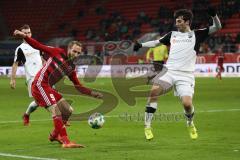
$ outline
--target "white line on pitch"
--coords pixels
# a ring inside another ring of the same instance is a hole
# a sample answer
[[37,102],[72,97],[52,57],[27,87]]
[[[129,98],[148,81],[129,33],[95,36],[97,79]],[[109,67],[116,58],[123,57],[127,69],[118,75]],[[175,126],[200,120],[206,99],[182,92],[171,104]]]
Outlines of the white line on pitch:
[[[1,153],[0,151],[0,156],[5,157],[21,158],[24,159],[39,160],[59,160],[61,159],[49,158],[35,157],[31,156],[17,155],[12,154],[8,153]],[[62,158],[61,160],[63,160]]]
[[[240,109],[227,109],[225,110],[205,110],[195,112],[197,113],[209,113],[224,112],[229,112],[240,111]],[[0,124],[11,123],[22,123],[22,121],[17,121],[17,120],[15,121],[0,121]],[[50,121],[53,119],[41,119],[39,120],[31,120],[31,122],[39,122],[46,121]],[[184,112],[162,112],[164,113],[159,112],[159,113],[164,114],[181,114]],[[120,116],[121,115],[105,115],[106,118],[116,118]]]
[[[0,124],[11,123],[19,123],[24,121],[14,120],[16,121],[0,121]],[[51,119],[40,119],[38,120],[31,120],[31,122],[35,122],[48,121],[53,120]]]
[[196,112],[198,113],[202,113],[207,112],[205,113],[218,112],[222,112],[231,111],[229,112],[234,111],[240,111],[240,109],[227,109],[225,110],[209,110],[203,111],[205,110]]
[[[225,110],[205,110],[195,112],[197,113],[209,113],[224,112],[229,112],[240,111],[240,109],[227,109]],[[157,112],[160,114],[183,114],[183,112]],[[121,115],[112,115],[110,116],[105,116],[103,117],[115,118],[113,117],[118,117]],[[135,114],[133,113],[128,113],[131,114]]]

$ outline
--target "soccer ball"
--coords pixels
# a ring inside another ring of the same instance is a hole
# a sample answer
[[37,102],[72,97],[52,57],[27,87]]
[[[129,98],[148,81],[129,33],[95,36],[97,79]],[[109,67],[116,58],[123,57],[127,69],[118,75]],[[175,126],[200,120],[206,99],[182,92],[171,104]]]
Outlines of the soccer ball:
[[91,115],[88,120],[88,124],[89,124],[91,128],[96,129],[98,129],[102,127],[104,123],[105,122],[104,117],[101,113],[95,113]]

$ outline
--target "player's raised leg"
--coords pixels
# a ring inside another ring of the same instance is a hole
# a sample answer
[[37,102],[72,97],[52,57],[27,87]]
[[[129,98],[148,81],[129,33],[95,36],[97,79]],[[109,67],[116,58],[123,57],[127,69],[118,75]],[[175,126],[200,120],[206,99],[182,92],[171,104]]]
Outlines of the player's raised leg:
[[150,98],[149,96],[148,102],[146,106],[145,113],[145,136],[147,140],[149,140],[153,139],[154,136],[153,135],[152,131],[151,124],[153,117],[153,116],[156,111],[158,103],[157,105],[157,102],[158,98],[157,98],[159,94],[161,91],[161,87],[158,85],[153,85],[150,92]]
[[149,99],[148,97],[148,102],[146,106],[145,115],[145,136],[147,140],[149,140],[153,139],[154,136],[153,136],[151,124],[155,111],[156,112],[158,104],[157,102],[158,100],[158,96],[159,96],[165,93],[170,90],[171,86],[172,85],[166,82],[162,81],[159,82],[156,76],[156,80],[155,78],[154,81],[158,81],[158,83],[154,82],[154,83],[151,89]]
[[196,128],[193,122],[194,112],[194,107],[192,103],[192,97],[190,96],[184,96],[180,98],[182,99],[181,100],[184,107],[184,113],[187,120],[187,125],[189,133],[191,139],[197,139],[198,137],[197,129]]

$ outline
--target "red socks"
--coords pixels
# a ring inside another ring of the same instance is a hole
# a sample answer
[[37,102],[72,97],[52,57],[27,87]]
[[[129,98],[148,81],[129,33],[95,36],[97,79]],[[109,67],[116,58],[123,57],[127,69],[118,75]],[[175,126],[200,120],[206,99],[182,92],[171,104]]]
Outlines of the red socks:
[[63,141],[63,143],[68,143],[70,142],[67,136],[67,134],[65,126],[63,123],[62,118],[61,116],[54,116],[53,119],[54,125],[54,129],[52,133],[53,138],[54,137],[58,137],[56,136],[60,135]]

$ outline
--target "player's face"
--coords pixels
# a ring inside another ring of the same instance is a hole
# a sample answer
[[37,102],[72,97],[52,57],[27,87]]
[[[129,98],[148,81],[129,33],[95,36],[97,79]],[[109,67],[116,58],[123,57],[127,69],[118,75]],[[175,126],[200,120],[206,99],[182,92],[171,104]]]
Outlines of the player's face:
[[182,16],[180,16],[176,18],[176,23],[175,21],[177,29],[181,32],[187,31],[186,30],[188,26],[189,28],[189,21],[185,21]]
[[31,29],[22,29],[21,31],[25,33],[28,37],[32,37]]
[[68,53],[70,58],[74,58],[81,54],[82,50],[82,47],[79,46],[75,44],[70,48],[68,49]]

